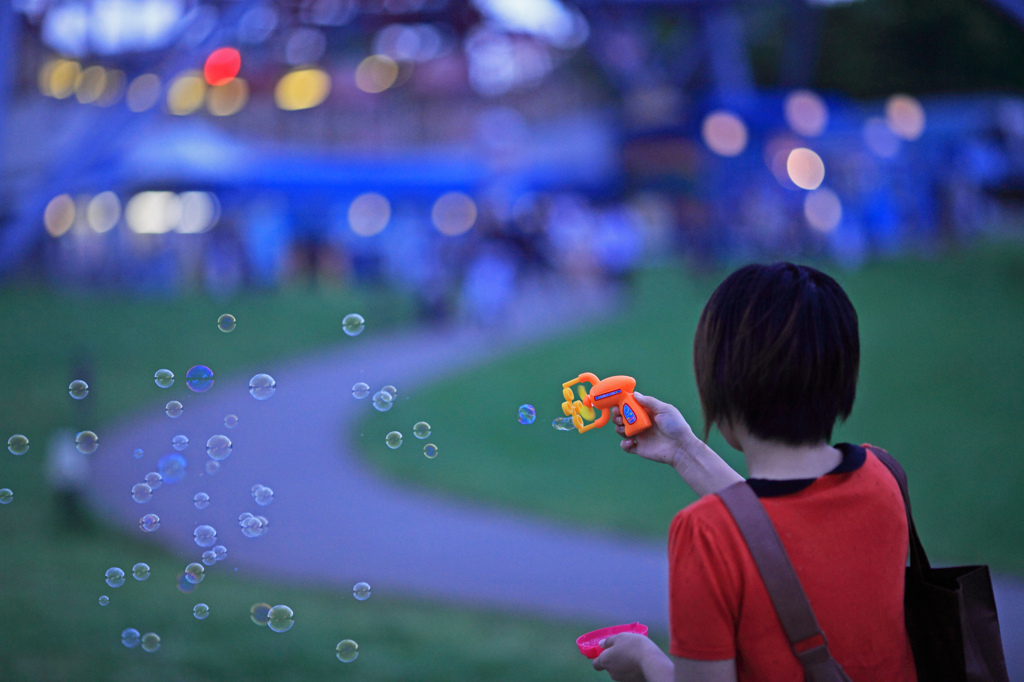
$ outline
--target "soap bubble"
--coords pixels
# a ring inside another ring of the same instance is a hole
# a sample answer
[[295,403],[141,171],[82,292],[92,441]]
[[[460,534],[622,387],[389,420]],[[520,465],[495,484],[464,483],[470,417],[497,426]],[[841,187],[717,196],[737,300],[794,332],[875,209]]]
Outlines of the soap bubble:
[[0,488],[0,504],[6,505],[12,502],[14,494],[9,488]]
[[194,495],[194,506],[198,509],[204,509],[208,507],[210,498],[208,494],[204,492],[199,492]]
[[146,483],[142,482],[134,485],[131,492],[133,500],[140,504],[144,504],[152,499],[152,488]]
[[205,392],[211,388],[214,382],[214,376],[212,370],[208,367],[204,365],[197,365],[190,368],[186,374],[186,384],[191,391],[196,392]]
[[356,600],[364,601],[370,597],[371,589],[370,585],[365,582],[357,582],[353,588],[353,595]]
[[190,583],[194,585],[202,582],[205,576],[205,569],[202,564],[194,562],[187,565],[185,569],[185,579]]
[[163,476],[157,472],[148,472],[144,479],[145,483],[149,486],[151,490],[155,490],[162,486],[163,480]]
[[183,407],[182,403],[176,400],[172,400],[166,403],[165,408],[166,414],[171,418],[178,418],[183,412]]
[[519,423],[526,425],[534,423],[536,416],[536,412],[533,406],[528,404],[520,405],[518,412],[519,418]]
[[380,390],[388,394],[389,394],[393,402],[397,397],[397,388],[392,385],[386,385]]
[[128,648],[132,648],[136,646],[140,643],[140,635],[139,631],[133,628],[127,628],[121,632],[121,641],[124,646]]
[[276,390],[276,384],[273,378],[267,374],[262,373],[254,376],[250,379],[249,386],[249,392],[256,400],[266,400],[270,398]]
[[196,588],[196,584],[192,583],[188,573],[182,572],[177,579],[177,586],[180,592],[187,594],[193,592]]
[[88,395],[89,389],[88,384],[82,380],[73,380],[69,386],[69,393],[71,397],[77,400],[83,399]]
[[239,526],[244,528],[245,521],[255,516],[248,512],[244,512],[239,515],[238,520]]
[[154,532],[159,528],[160,520],[157,514],[150,513],[140,517],[139,524],[140,528],[145,532]]
[[336,655],[339,661],[346,663],[354,661],[358,656],[358,645],[354,640],[346,639],[339,642],[336,647]]
[[223,545],[216,545],[212,550],[214,553],[216,561],[221,561],[226,557],[227,551],[226,547]]
[[212,526],[205,524],[197,526],[194,530],[194,540],[197,545],[204,548],[212,547],[216,542],[216,531]]
[[157,386],[161,388],[168,388],[172,386],[174,382],[174,373],[167,369],[159,369],[154,375],[154,380]]
[[109,597],[106,595],[101,595],[98,600],[98,602],[101,606],[105,606],[109,604]]
[[21,434],[15,434],[10,437],[8,441],[8,448],[11,453],[15,455],[24,455],[29,449],[29,441],[27,437]]
[[344,333],[351,337],[359,335],[364,330],[365,322],[364,318],[360,314],[352,313],[345,316],[342,322]]
[[561,431],[570,431],[575,428],[572,416],[567,416],[554,419],[552,423],[552,427]]
[[238,417],[233,414],[229,414],[224,418],[224,423],[227,428],[234,428],[238,423]]
[[133,453],[134,458],[137,459],[141,459],[143,456],[144,452],[142,448],[136,448]]
[[274,493],[272,489],[266,486],[259,485],[252,493],[254,499],[259,506],[267,506],[273,501]]
[[209,614],[209,608],[207,604],[203,603],[197,603],[193,608],[193,614],[196,619],[202,620],[206,618]]
[[294,625],[293,614],[293,610],[289,607],[285,605],[276,605],[269,610],[268,615],[268,627],[273,631],[277,633],[282,633],[288,631]]
[[210,566],[216,563],[217,561],[216,553],[211,549],[205,550],[202,555],[202,563],[207,566]]
[[117,588],[123,585],[125,580],[125,574],[123,570],[117,567],[109,567],[105,573],[105,581],[110,587]]
[[357,399],[364,399],[369,396],[370,389],[369,385],[364,382],[359,382],[354,384],[352,388],[352,392],[353,396]]
[[133,578],[138,581],[146,581],[150,576],[151,572],[150,565],[140,562],[134,565],[132,569]]
[[224,460],[231,454],[232,448],[232,444],[230,440],[227,436],[218,434],[211,437],[207,442],[207,453],[211,459],[218,461]]
[[217,325],[221,332],[228,333],[233,331],[236,325],[236,318],[230,314],[223,314],[218,318]]
[[265,533],[269,522],[264,516],[250,516],[240,522],[244,536],[251,538],[259,537]]
[[415,424],[413,428],[413,433],[416,438],[423,439],[428,438],[431,432],[431,426],[427,422],[421,421]]
[[269,613],[271,606],[265,603],[257,603],[252,605],[250,612],[250,616],[253,623],[262,626],[267,626],[269,619]]
[[169,484],[177,483],[185,477],[187,468],[187,462],[183,456],[177,453],[171,453],[160,458],[157,463],[157,468],[163,478],[163,482]]
[[82,454],[90,454],[96,451],[98,444],[98,437],[94,432],[86,430],[76,434],[76,447]]
[[180,434],[173,437],[172,441],[172,445],[176,451],[182,451],[186,449],[189,443],[189,439],[184,434]]
[[215,460],[207,460],[205,464],[205,469],[208,475],[216,475],[220,470],[220,463]]
[[24,455],[29,449],[29,441],[27,437],[21,434],[15,434],[10,437],[8,441],[8,448],[11,453],[15,455]]
[[392,395],[382,390],[374,394],[373,399],[373,404],[376,409],[381,412],[385,412],[391,409],[393,405]]
[[156,651],[160,648],[161,641],[159,636],[155,633],[149,632],[142,635],[141,640],[141,648],[148,653],[152,653]]
[[397,431],[390,431],[386,436],[386,443],[388,447],[392,449],[396,449],[402,445],[403,437],[401,433]]
[[430,459],[436,458],[438,453],[438,449],[436,445],[431,443],[429,443],[424,446],[423,450],[424,456]]

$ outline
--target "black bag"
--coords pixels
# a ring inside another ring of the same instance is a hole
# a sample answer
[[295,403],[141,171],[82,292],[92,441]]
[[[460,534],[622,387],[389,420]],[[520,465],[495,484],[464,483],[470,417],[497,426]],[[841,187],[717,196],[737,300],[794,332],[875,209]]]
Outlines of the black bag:
[[906,625],[920,682],[1009,682],[988,566],[931,567],[917,533],[911,513],[906,474],[900,465],[884,450],[869,445],[869,449],[892,473],[900,487],[905,503],[910,534],[910,565],[906,568],[905,589],[905,613]]

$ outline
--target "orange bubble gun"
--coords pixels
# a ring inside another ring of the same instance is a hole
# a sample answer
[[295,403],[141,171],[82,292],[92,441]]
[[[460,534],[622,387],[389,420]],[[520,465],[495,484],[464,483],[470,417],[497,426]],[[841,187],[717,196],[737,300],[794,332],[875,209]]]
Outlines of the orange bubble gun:
[[[636,400],[633,393],[637,381],[633,377],[620,375],[600,380],[592,373],[584,372],[576,378],[563,384],[563,396],[566,400],[562,404],[563,413],[572,419],[573,424],[580,433],[596,428],[602,427],[607,424],[611,416],[611,407],[617,406],[622,417],[626,436],[630,437],[650,427],[652,422],[647,412]],[[580,399],[575,398],[571,387],[584,382],[592,384],[589,393],[584,393],[582,385],[579,387]],[[600,417],[588,424],[584,424],[584,416],[592,420],[594,414],[594,408],[601,412]]]

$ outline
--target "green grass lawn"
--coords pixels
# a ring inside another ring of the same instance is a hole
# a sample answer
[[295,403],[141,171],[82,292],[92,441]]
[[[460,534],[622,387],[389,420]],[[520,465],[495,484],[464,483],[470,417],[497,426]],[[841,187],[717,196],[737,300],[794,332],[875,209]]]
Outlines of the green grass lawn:
[[[1024,548],[1015,522],[1024,516],[1024,465],[1020,464],[1019,444],[1024,438],[1021,392],[1024,387],[1024,246],[1004,242],[930,259],[909,258],[874,264],[852,273],[825,266],[846,289],[859,313],[862,357],[858,397],[851,420],[835,432],[834,441],[872,442],[888,449],[907,467],[917,524],[927,548],[938,561],[986,562],[998,569],[1024,574]],[[692,340],[700,310],[725,272],[701,280],[688,277],[677,267],[668,266],[642,273],[630,307],[604,323],[570,330],[563,336],[418,391],[421,414],[432,424],[439,455],[434,461],[403,452],[366,459],[397,478],[496,505],[508,505],[579,524],[663,538],[672,515],[695,497],[671,469],[623,454],[610,427],[585,434],[555,431],[549,424],[560,413],[560,384],[582,372],[635,375],[641,391],[676,404],[699,434],[702,424],[692,369]],[[743,462],[714,431],[709,444],[743,473]],[[515,411],[522,402],[537,406],[537,422],[529,427],[518,424]],[[392,419],[386,414],[371,414],[362,430],[388,431]]]
[[[224,304],[193,295],[172,299],[140,299],[111,294],[59,295],[42,290],[9,288],[0,292],[0,436],[23,433],[31,439],[31,451],[21,458],[0,450],[0,486],[13,489],[16,499],[0,511],[0,680],[324,680],[451,680],[456,679],[593,680],[599,677],[576,652],[572,640],[592,623],[551,622],[373,595],[367,602],[305,586],[261,582],[246,576],[210,570],[198,595],[181,594],[173,582],[181,568],[180,559],[136,534],[125,535],[92,522],[84,530],[63,529],[44,480],[44,453],[47,434],[56,427],[96,428],[152,399],[152,374],[164,366],[180,374],[192,364],[205,363],[221,374],[258,364],[272,372],[276,361],[348,339],[341,332],[341,317],[356,310],[369,318],[363,340],[412,321],[412,303],[404,297],[383,291],[312,291],[294,289],[276,293],[249,294]],[[249,606],[258,601],[289,604],[297,615],[291,631],[279,635],[248,621]],[[141,558],[152,566],[152,578],[139,584],[129,576],[124,586],[111,590],[101,578],[107,565],[129,567]],[[159,633],[164,643],[155,655],[121,646],[118,635],[126,626]],[[91,393],[84,401],[74,402],[67,393],[73,359],[89,357]],[[349,665],[333,656],[336,643],[347,636],[361,643],[360,657]],[[228,336],[217,330],[216,319],[224,311],[238,316],[238,328]],[[207,620],[196,621],[190,610],[200,598],[214,606]],[[112,597],[109,607],[96,603],[102,593]]]

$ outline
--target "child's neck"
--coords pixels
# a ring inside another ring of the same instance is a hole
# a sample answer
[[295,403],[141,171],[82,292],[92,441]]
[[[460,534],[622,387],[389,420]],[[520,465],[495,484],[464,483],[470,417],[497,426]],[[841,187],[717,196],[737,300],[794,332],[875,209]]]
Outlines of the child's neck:
[[838,450],[823,442],[818,444],[795,446],[773,441],[765,441],[751,437],[747,433],[748,437],[741,443],[750,478],[780,480],[817,478],[832,470],[842,461],[842,455]]

